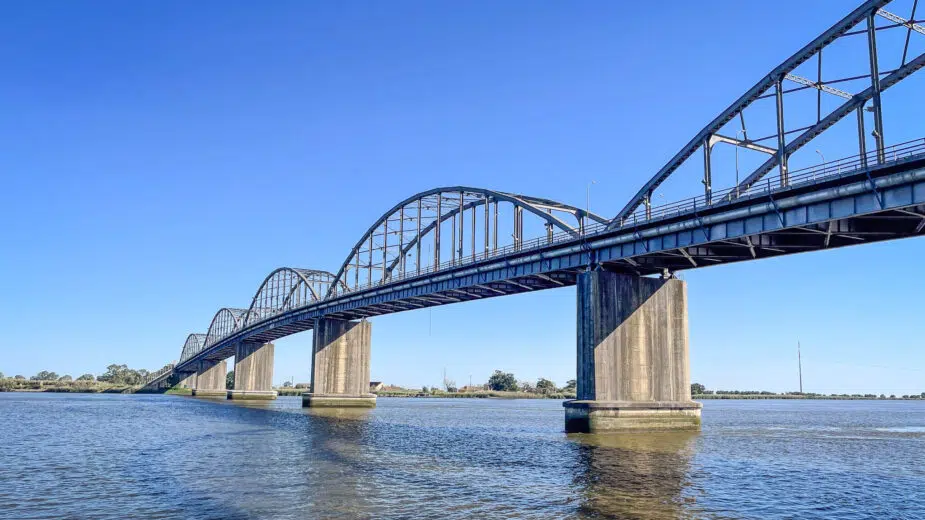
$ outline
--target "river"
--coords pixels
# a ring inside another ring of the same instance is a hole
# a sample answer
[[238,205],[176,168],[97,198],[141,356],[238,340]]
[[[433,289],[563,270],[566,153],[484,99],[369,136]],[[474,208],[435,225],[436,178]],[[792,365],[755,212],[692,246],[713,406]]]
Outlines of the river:
[[381,398],[373,411],[303,411],[299,397],[286,397],[265,405],[169,396],[0,393],[0,518],[168,518],[173,519],[434,518],[925,518],[925,402],[871,401],[705,401],[702,432],[596,436],[564,434],[562,402],[549,400],[417,399]]

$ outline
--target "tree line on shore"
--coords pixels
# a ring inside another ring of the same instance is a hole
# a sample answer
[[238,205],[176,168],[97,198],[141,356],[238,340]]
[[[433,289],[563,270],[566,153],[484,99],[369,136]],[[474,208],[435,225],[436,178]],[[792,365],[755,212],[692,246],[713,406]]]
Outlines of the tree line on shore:
[[432,387],[422,386],[421,393],[430,394],[438,392],[456,393],[461,392],[481,392],[485,391],[504,392],[519,392],[529,394],[549,395],[560,394],[574,394],[576,387],[576,380],[568,380],[565,386],[559,388],[553,381],[541,377],[535,381],[523,380],[518,380],[513,373],[495,370],[486,383],[477,385],[458,387],[454,380],[445,378],[443,382],[442,389],[436,386]]
[[[516,392],[552,396],[561,395],[568,396],[575,393],[576,387],[576,380],[568,380],[564,387],[559,387],[551,380],[542,377],[535,381],[519,380],[512,373],[495,370],[486,384],[458,387],[453,379],[444,378],[442,387],[436,386],[423,386],[420,390],[388,385],[383,385],[382,392],[400,394],[411,393],[428,394],[441,393],[482,392],[490,391],[497,392]],[[278,388],[285,389],[309,389],[310,383],[300,383],[294,384],[287,380]],[[234,371],[228,371],[226,378],[226,388],[232,389],[234,384]]]
[[907,394],[899,396],[892,394],[892,395],[867,393],[863,394],[858,393],[848,394],[825,394],[810,392],[803,392],[795,391],[778,393],[776,392],[752,390],[712,390],[706,389],[704,385],[699,383],[693,383],[691,386],[691,396],[791,396],[811,398],[836,398],[859,399],[925,399],[925,392],[918,394]]
[[20,382],[53,383],[77,383],[84,384],[107,383],[113,385],[135,386],[141,384],[150,373],[147,369],[131,369],[126,365],[110,364],[104,373],[98,376],[88,373],[79,376],[75,379],[69,374],[59,375],[53,371],[41,371],[28,378],[22,375],[8,377],[0,371],[0,381]]

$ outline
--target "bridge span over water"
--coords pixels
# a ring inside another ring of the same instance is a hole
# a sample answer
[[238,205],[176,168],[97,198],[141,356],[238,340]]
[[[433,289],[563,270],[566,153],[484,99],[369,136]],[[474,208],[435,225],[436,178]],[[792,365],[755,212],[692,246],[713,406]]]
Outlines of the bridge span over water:
[[[436,187],[398,202],[368,227],[336,270],[284,267],[269,273],[247,305],[219,309],[204,333],[188,335],[178,361],[155,374],[147,384],[154,386],[180,381],[197,395],[236,398],[272,398],[273,340],[313,329],[312,389],[302,397],[304,406],[374,406],[376,397],[369,393],[371,325],[367,318],[402,311],[553,288],[577,285],[577,400],[566,402],[566,430],[576,431],[699,427],[701,405],[690,400],[686,284],[673,276],[680,270],[921,235],[925,226],[925,137],[888,145],[883,116],[888,91],[925,66],[925,52],[916,54],[925,38],[913,4],[907,18],[886,9],[899,1],[873,0],[865,2],[774,69],[701,130],[612,217],[555,200],[471,186]],[[702,194],[671,203],[656,204],[659,189],[673,176],[688,185],[693,174]],[[843,148],[850,143],[855,154],[830,162],[808,146],[830,132]],[[849,75],[828,72],[822,57],[837,53],[841,45],[863,48],[835,61],[855,66]],[[714,190],[713,172],[730,170],[730,154],[717,147],[734,150],[736,182],[728,189]],[[226,358],[235,357],[235,390],[225,391]],[[893,48],[877,44],[886,34],[896,35]],[[890,115],[902,120],[902,106]],[[762,134],[761,125],[770,122],[771,130]]]

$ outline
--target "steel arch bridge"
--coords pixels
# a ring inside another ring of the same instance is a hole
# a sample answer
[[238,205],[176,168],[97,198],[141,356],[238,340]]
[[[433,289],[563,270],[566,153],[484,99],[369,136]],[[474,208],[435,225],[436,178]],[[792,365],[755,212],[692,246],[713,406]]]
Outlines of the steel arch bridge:
[[[771,71],[692,137],[611,219],[556,200],[466,186],[436,188],[413,195],[391,207],[361,235],[336,272],[285,267],[268,274],[246,308],[220,308],[204,334],[189,334],[174,372],[191,372],[196,360],[229,358],[239,342],[266,342],[312,328],[319,317],[352,319],[575,284],[577,273],[600,267],[641,275],[662,274],[692,268],[920,235],[925,227],[925,138],[888,145],[882,110],[890,98],[883,94],[924,67],[925,29],[917,18],[918,0],[867,0]],[[841,145],[850,139],[854,154],[836,161],[817,161],[805,148],[832,131]],[[670,179],[703,194],[666,204],[653,205],[657,192]],[[731,171],[729,154],[717,153],[717,144],[734,149],[736,182],[728,189],[714,190],[714,171]],[[739,179],[740,153],[747,168]],[[888,9],[895,8],[908,11],[908,18]]]

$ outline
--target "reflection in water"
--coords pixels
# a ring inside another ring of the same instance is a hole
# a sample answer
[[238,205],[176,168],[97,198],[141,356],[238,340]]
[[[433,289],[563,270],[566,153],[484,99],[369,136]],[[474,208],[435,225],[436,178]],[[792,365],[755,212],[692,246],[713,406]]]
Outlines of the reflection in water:
[[588,434],[574,434],[568,436],[580,444],[580,466],[582,470],[576,476],[576,481],[583,490],[580,509],[583,514],[594,517],[637,519],[665,519],[685,517],[683,494],[693,452],[693,442],[700,432],[682,432],[670,432],[592,435]]
[[338,420],[361,421],[365,421],[370,419],[372,409],[360,407],[352,408],[335,408],[322,407],[318,408],[302,408],[303,413],[316,417]]

